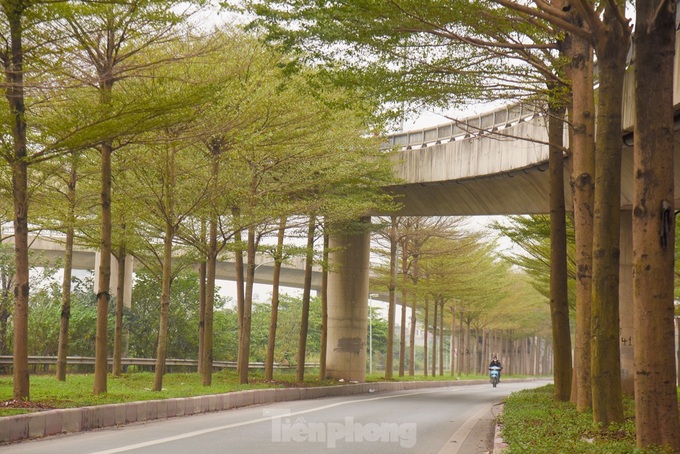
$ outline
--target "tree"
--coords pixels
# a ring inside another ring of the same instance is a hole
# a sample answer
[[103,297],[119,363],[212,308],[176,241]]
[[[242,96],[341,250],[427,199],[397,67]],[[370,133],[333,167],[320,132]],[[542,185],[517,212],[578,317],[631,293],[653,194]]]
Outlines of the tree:
[[[64,26],[71,34],[74,44],[80,51],[74,55],[74,77],[93,87],[98,95],[102,111],[109,115],[117,109],[114,85],[125,79],[139,75],[160,62],[134,60],[140,55],[156,47],[163,47],[175,36],[184,22],[189,9],[183,8],[184,13],[175,13],[175,7],[187,2],[148,0],[135,0],[126,4],[115,3],[94,5],[75,3],[69,4],[70,10],[64,12]],[[111,270],[112,236],[111,199],[111,156],[114,150],[124,144],[113,139],[122,137],[123,133],[119,130],[117,136],[109,131],[98,138],[98,149],[101,155],[101,221],[100,258],[97,294],[98,300],[98,338],[96,354],[93,394],[106,393],[107,349],[107,309],[110,297],[109,285]]]
[[633,245],[634,299],[634,339],[636,438],[639,447],[662,445],[680,451],[680,423],[677,394],[674,343],[674,307],[673,268],[675,237],[673,204],[674,194],[674,113],[673,104],[675,35],[675,9],[654,1],[638,0],[636,4],[636,28],[635,33],[636,57],[634,73],[635,86],[634,173]]

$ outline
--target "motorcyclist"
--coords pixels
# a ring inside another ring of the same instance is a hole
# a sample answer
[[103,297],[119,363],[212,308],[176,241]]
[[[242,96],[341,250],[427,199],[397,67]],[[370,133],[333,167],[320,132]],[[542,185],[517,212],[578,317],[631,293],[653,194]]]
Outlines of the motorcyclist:
[[502,366],[500,361],[498,359],[496,354],[494,353],[491,361],[489,365],[489,368],[494,367],[494,366],[499,368],[498,373],[498,381],[500,382]]

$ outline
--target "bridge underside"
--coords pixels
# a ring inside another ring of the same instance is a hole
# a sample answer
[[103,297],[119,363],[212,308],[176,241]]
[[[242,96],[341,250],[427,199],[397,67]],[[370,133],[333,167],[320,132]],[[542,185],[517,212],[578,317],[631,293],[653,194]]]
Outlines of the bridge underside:
[[[386,188],[402,206],[397,215],[412,216],[449,216],[549,214],[549,176],[547,160],[525,168],[488,175],[458,180],[421,182],[393,186]],[[623,145],[621,205],[621,210],[631,210],[633,203],[633,158],[632,147]],[[675,164],[675,207],[680,206],[680,132],[676,130]],[[565,159],[565,193],[567,209],[571,211],[570,164],[569,159]]]

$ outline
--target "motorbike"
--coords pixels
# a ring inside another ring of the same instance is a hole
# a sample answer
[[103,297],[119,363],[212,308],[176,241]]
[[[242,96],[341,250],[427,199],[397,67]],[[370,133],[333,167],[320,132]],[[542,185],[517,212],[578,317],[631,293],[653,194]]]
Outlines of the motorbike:
[[492,383],[493,387],[496,387],[499,381],[499,377],[501,368],[497,366],[491,366],[490,368],[489,366],[490,380],[491,384]]

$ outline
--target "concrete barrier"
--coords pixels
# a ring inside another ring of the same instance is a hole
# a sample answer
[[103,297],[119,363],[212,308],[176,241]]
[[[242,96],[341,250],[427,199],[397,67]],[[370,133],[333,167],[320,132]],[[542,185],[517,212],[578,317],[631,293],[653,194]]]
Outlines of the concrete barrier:
[[43,411],[27,414],[0,417],[0,444],[5,444],[53,435],[91,430],[159,419],[165,419],[195,414],[225,410],[266,403],[312,399],[327,397],[356,395],[372,392],[383,392],[415,389],[479,384],[479,381],[464,380],[429,382],[378,382],[304,388],[278,388],[241,391],[223,394],[155,400]]

